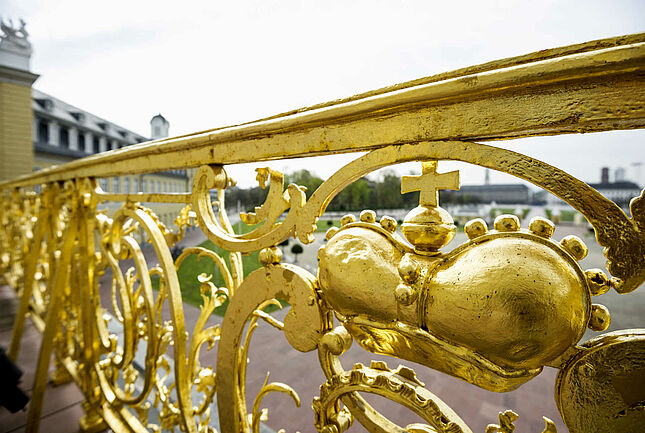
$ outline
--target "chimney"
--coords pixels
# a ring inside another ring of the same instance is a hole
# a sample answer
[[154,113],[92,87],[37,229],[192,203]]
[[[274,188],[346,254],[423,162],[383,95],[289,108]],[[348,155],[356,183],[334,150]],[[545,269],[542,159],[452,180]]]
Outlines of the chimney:
[[607,167],[602,167],[601,170],[601,184],[604,184],[609,183],[609,168]]
[[620,167],[615,170],[615,182],[622,182],[626,180],[626,172],[625,168],[621,167]]

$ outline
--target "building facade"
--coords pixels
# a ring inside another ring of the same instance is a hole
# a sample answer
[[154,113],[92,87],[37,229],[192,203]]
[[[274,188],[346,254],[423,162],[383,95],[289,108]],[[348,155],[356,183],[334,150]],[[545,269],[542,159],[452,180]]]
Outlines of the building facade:
[[525,184],[487,184],[483,185],[462,185],[458,191],[440,191],[443,203],[490,203],[494,202],[500,204],[528,204],[530,200],[530,190]]
[[[641,187],[636,183],[625,179],[626,175],[624,169],[619,167],[614,172],[614,181],[610,181],[610,171],[608,167],[601,167],[600,183],[589,183],[589,186],[593,188],[607,198],[614,202],[623,209],[627,210],[632,199],[641,195]],[[550,205],[564,205],[565,202],[551,194],[547,194],[547,203]]]
[[[2,23],[0,38],[0,180],[10,179],[17,176],[99,153],[142,143],[152,139],[167,138],[169,131],[169,123],[160,113],[150,120],[151,138],[143,136],[32,87],[38,76],[30,71],[30,60],[32,49],[24,23],[21,19],[20,26],[15,26],[11,21]],[[185,169],[100,179],[99,185],[105,192],[122,193],[152,192],[157,193],[177,193],[189,191],[191,181],[189,174]],[[171,225],[182,205],[176,204],[149,204],[151,208],[166,225]]]

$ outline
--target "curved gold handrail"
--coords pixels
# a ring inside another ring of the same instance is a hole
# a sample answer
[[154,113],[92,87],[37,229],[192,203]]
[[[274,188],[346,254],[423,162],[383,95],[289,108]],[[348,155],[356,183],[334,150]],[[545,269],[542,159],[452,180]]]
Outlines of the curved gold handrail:
[[[590,42],[503,60],[411,82],[339,101],[290,112],[253,122],[144,143],[84,158],[0,183],[0,189],[24,186],[79,177],[103,177],[193,167],[204,164],[229,164],[369,150],[392,144],[428,140],[494,140],[502,138],[639,128],[645,126],[645,111],[638,102],[642,98],[645,61],[645,33]],[[632,108],[618,112],[607,108],[615,103]],[[569,93],[567,98],[559,97],[564,92]],[[585,104],[574,104],[578,99]]]

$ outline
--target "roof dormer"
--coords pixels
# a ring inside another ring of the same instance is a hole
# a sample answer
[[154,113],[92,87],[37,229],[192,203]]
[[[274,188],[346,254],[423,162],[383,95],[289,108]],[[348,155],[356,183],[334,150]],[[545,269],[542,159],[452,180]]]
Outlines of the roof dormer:
[[48,98],[38,98],[40,99],[36,99],[36,101],[44,110],[48,112],[52,112],[54,107],[54,105],[53,100],[52,100]]
[[70,113],[77,121],[78,122],[82,124],[83,123],[86,121],[86,117],[85,113],[81,112],[70,112]]

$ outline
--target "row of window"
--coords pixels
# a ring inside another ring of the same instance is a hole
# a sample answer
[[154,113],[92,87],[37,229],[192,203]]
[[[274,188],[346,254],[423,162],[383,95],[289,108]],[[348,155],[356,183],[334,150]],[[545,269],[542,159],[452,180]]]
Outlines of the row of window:
[[[78,149],[87,153],[87,149],[86,144],[90,144],[91,153],[100,153],[100,138],[92,133],[91,137],[92,143],[86,143],[86,135],[84,132],[78,132]],[[37,125],[38,142],[42,144],[48,144],[50,141],[49,124],[46,120],[40,119],[36,119]],[[69,128],[63,125],[59,125],[58,135],[58,140],[59,146],[66,148],[70,148],[70,137]],[[120,148],[128,145],[124,143],[120,142],[116,145]],[[137,143],[140,143],[144,141],[143,139],[136,138]]]
[[[79,150],[89,154],[101,153],[100,144],[100,137],[93,134],[88,136],[92,141],[90,147],[91,151],[87,152],[86,139],[86,134],[83,132],[79,132],[77,136],[78,148]],[[48,121],[42,119],[36,118],[37,126],[37,139],[39,144],[49,144],[50,142]],[[60,124],[58,134],[59,134],[58,141],[60,147],[70,149],[70,137],[69,128]],[[167,170],[166,173],[182,176],[186,177],[186,170],[184,169]],[[122,142],[118,142],[117,147],[120,148],[128,145]],[[139,143],[145,141],[142,139],[136,139]]]
[[[139,185],[139,178],[132,178],[132,190],[130,187],[130,177],[124,177],[122,183],[120,178],[112,178],[111,193],[121,193],[121,185],[123,185],[123,192],[126,193],[136,192],[151,193],[174,193],[185,192],[185,189],[182,184],[177,182],[157,181],[143,179]],[[104,191],[108,191],[109,186],[109,182],[107,178],[102,178],[99,182],[101,187]]]

